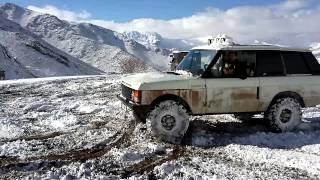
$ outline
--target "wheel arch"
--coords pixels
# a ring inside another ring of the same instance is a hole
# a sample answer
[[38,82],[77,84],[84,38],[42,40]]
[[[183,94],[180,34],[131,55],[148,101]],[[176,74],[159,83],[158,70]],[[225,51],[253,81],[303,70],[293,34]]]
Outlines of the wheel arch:
[[288,97],[293,98],[297,100],[298,100],[298,101],[302,107],[305,107],[305,103],[302,97],[299,93],[291,91],[283,91],[285,92],[281,92],[275,95],[272,100],[269,104],[268,109],[269,111],[269,109],[272,105],[273,104],[277,101],[276,100],[283,98],[287,98]]
[[164,94],[166,95],[162,95],[158,97],[154,100],[152,102],[150,108],[151,106],[151,110],[152,109],[158,104],[163,101],[167,100],[171,100],[181,103],[186,109],[188,113],[192,114],[192,110],[188,103],[181,97],[176,95],[170,94]]

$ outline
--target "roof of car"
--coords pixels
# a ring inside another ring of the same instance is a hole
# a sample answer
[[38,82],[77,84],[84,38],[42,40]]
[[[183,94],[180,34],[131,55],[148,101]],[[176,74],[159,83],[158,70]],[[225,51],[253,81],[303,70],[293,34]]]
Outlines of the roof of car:
[[190,51],[180,51],[176,50],[171,53],[188,53]]
[[297,48],[281,46],[269,45],[241,45],[235,44],[237,45],[210,45],[200,46],[192,48],[192,50],[231,50],[267,50],[286,51],[293,51],[306,52],[310,52],[310,50],[309,49]]

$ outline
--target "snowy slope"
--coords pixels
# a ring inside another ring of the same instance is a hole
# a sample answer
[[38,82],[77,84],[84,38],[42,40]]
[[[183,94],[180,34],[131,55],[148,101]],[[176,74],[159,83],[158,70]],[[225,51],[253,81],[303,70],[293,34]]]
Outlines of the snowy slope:
[[149,49],[133,40],[128,39],[119,33],[97,26],[89,24],[73,24],[61,20],[54,16],[45,14],[40,14],[36,12],[22,8],[13,4],[8,4],[1,6],[0,11],[2,11],[7,18],[18,23],[30,31],[36,34],[54,46],[90,64],[107,72],[119,72],[121,62],[128,60],[136,60],[134,61],[142,60],[146,63],[157,69],[167,69],[168,57],[162,54]]
[[2,58],[0,64],[0,69],[5,70],[6,72],[6,79],[26,78],[35,77],[60,76],[71,75],[99,74],[103,72],[57,49],[23,28],[19,25],[0,16],[0,55]]

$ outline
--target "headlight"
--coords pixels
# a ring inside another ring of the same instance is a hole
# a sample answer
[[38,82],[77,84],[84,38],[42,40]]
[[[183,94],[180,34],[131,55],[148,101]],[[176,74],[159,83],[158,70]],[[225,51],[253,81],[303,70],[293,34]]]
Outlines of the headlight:
[[135,90],[133,90],[132,93],[132,100],[137,103],[139,103],[141,99],[141,91]]

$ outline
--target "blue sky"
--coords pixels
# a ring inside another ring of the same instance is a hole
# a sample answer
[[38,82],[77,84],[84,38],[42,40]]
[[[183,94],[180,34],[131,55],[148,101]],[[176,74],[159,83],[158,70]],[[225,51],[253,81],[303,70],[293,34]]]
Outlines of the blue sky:
[[143,18],[163,19],[165,20],[190,16],[198,12],[201,12],[210,7],[218,8],[223,10],[238,6],[249,5],[255,6],[257,5],[261,6],[265,5],[274,4],[282,2],[281,0],[0,0],[1,3],[10,2],[26,7],[30,5],[41,7],[46,5],[50,5],[67,10],[77,12],[84,10],[88,11],[92,16],[92,18],[98,19],[113,20],[119,22],[131,21],[132,19]]
[[150,32],[156,32],[167,38],[198,40],[205,42],[208,38],[222,33],[233,37],[237,42],[248,43],[255,41],[288,45],[301,46],[307,46],[314,42],[320,42],[320,23],[318,23],[320,18],[320,0],[4,0],[0,0],[0,3],[10,2],[30,9],[37,12],[50,14],[67,21],[78,23],[90,23],[119,32],[129,31]]

